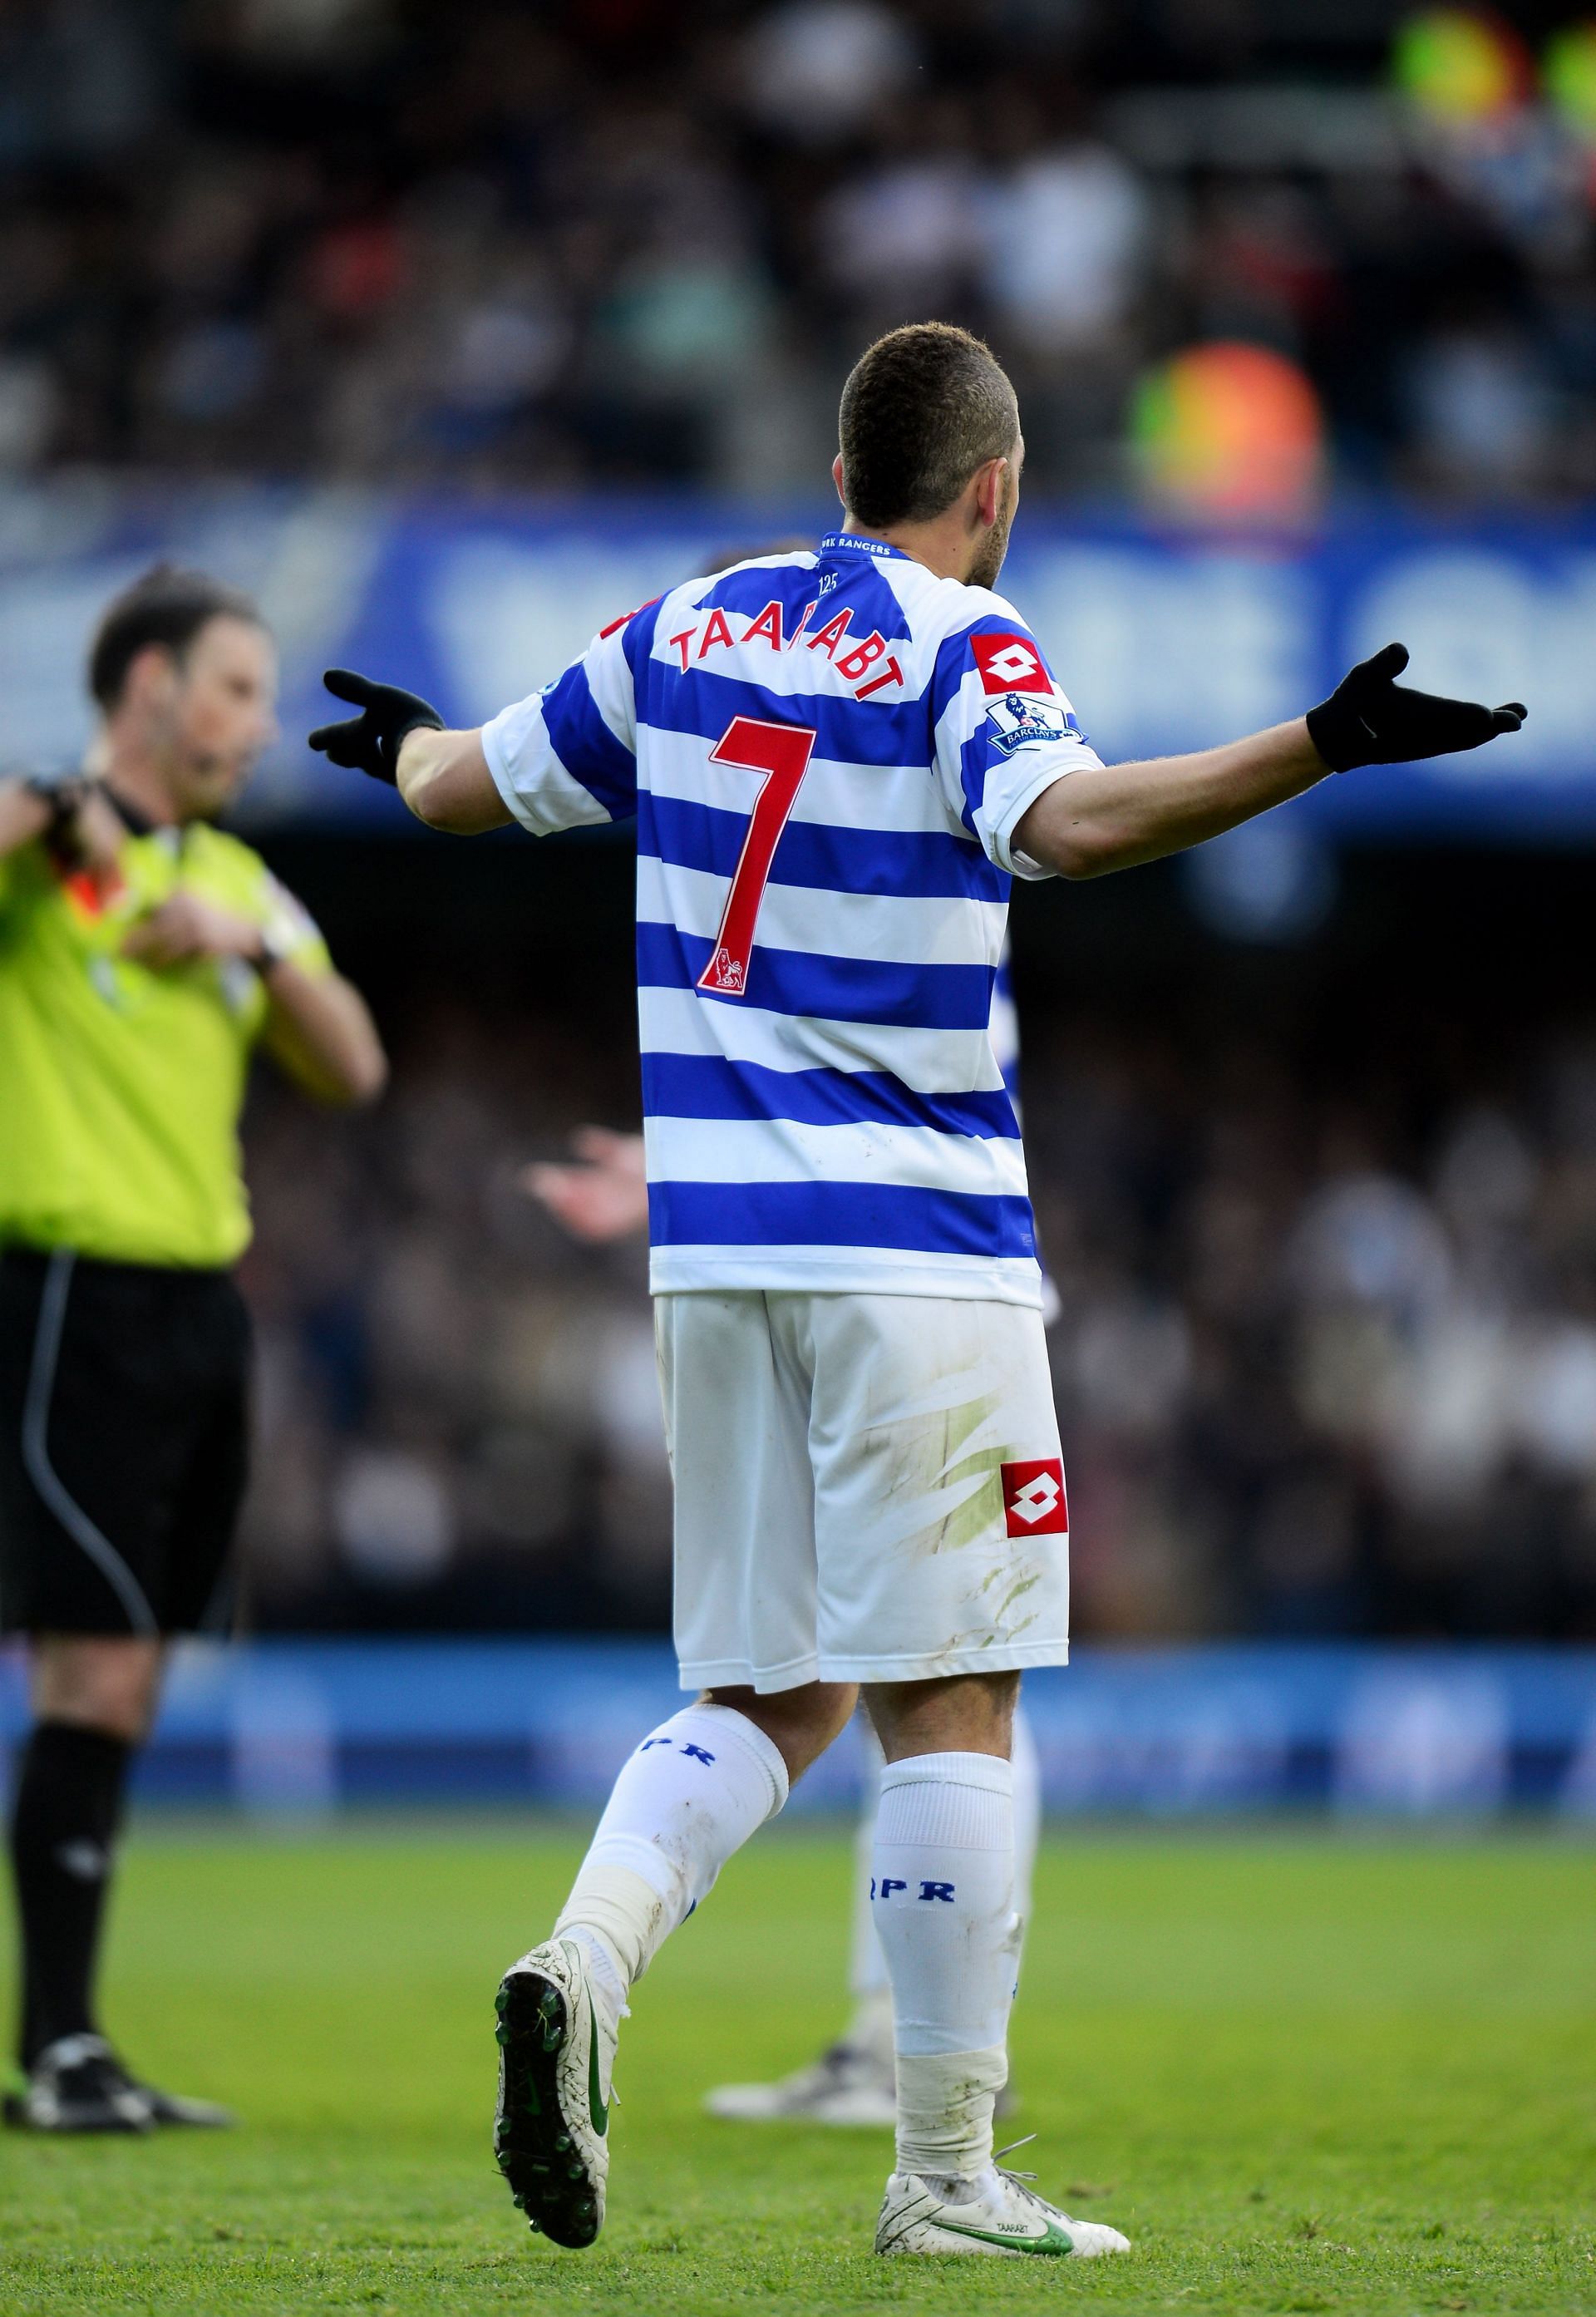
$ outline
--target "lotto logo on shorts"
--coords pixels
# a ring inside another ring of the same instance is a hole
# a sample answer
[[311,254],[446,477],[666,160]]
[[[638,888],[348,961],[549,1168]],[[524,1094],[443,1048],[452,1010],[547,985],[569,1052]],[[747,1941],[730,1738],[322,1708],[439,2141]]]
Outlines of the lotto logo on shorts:
[[1026,638],[1014,633],[972,636],[971,646],[986,695],[994,695],[1012,691],[1053,693],[1054,686],[1035,645]]
[[1053,1459],[1005,1463],[1000,1467],[1008,1536],[1012,1537],[1069,1533],[1068,1510],[1061,1460]]

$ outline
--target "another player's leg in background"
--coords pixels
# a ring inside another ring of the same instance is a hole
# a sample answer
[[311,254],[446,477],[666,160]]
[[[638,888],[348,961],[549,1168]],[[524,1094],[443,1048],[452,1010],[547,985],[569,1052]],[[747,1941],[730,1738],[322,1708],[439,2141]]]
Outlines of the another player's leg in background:
[[[814,2062],[775,2081],[720,2086],[705,2098],[709,2112],[733,2121],[804,2121],[836,2126],[892,2128],[896,2121],[891,1982],[872,1908],[872,1866],[884,1758],[867,1716],[860,1715],[862,1806],[856,1836],[850,1969],[853,2012],[841,2036]],[[1017,1963],[1030,1910],[1030,1897],[1041,1812],[1040,1769],[1034,1738],[1022,1707],[1013,1717],[1012,1758]],[[1008,2086],[998,2096],[996,2113],[1002,2117],[1013,2104]]]
[[851,1686],[813,1683],[766,1696],[741,1688],[715,1691],[673,1715],[648,1736],[624,1765],[551,1938],[522,1958],[504,1977],[498,1997],[501,2077],[495,2147],[501,2169],[533,2228],[570,2247],[592,2243],[603,2222],[611,2077],[619,2028],[629,1992],[665,1938],[708,1894],[726,1861],[785,1803],[790,1785],[844,1726],[857,1699]]

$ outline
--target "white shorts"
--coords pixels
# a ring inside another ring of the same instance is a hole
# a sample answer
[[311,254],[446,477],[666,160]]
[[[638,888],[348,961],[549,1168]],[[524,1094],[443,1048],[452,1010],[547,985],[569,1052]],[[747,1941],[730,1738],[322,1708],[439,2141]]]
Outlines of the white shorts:
[[1067,1507],[1042,1320],[1038,1311],[1007,1303],[893,1295],[746,1291],[674,1293],[655,1298],[656,1338],[675,1490],[675,1637],[683,1688],[743,1684],[770,1693],[812,1681],[892,1682],[1064,1663],[1067,1656]]

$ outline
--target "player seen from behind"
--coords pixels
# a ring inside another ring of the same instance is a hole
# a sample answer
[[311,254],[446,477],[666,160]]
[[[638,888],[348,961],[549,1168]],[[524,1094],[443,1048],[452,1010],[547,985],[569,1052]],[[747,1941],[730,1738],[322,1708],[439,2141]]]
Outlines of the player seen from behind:
[[[709,2111],[733,2122],[806,2121],[825,2125],[891,2127],[896,2118],[891,1990],[872,1913],[869,1870],[883,1760],[867,1714],[860,1715],[864,1791],[857,1836],[858,1859],[850,1937],[849,1982],[853,2008],[843,2033],[810,2062],[773,2081],[721,2084],[705,2098]],[[576,1132],[570,1162],[533,1164],[523,1172],[524,1186],[575,1236],[596,1245],[645,1232],[648,1219],[647,1168],[643,1137],[590,1126]],[[1012,1728],[1011,1769],[1015,1830],[1015,1941],[1021,1951],[1040,1824],[1039,1767],[1027,1716],[1017,1707]],[[1018,1113],[1018,1035],[1007,948],[994,977],[989,1031],[993,1052]],[[705,567],[705,577],[807,544],[789,539],[760,549],[718,555]],[[1012,2106],[1012,2085],[998,2096],[998,2114]],[[1043,1293],[1056,1306],[1057,1292],[1046,1278]]]
[[898,2143],[874,2239],[880,2254],[1093,2255],[1125,2249],[1117,2230],[1071,2219],[994,2161],[992,2125],[1014,1981],[1010,1723],[1022,1668],[1066,1660],[1066,1512],[1021,1148],[987,1030],[1011,877],[1091,877],[1201,842],[1349,766],[1475,747],[1523,717],[1397,688],[1398,647],[1351,673],[1320,709],[1245,740],[1161,762],[1103,766],[1018,612],[994,592],[1017,503],[1024,451],[1012,386],[986,349],[960,330],[928,324],[893,332],[864,353],[844,387],[836,478],[845,520],[813,550],[766,558],[680,587],[611,625],[561,678],[476,730],[450,732],[416,695],[338,671],[330,685],[357,713],[311,736],[333,758],[390,780],[429,826],[468,834],[515,819],[534,833],[637,815],[639,1010],[655,1316],[675,1486],[675,1644],[691,1704],[646,1737],[624,1767],[552,1936],[510,1969],[500,1988],[499,2162],[532,2224],[567,2246],[591,2243],[604,2220],[611,2071],[628,1996],[658,1948],[843,1726],[861,1685],[886,1758],[870,1880],[895,2002]]
[[0,1623],[28,1636],[34,1725],[19,1759],[9,1838],[21,1934],[20,2079],[4,2104],[9,2124],[57,2132],[146,2131],[157,2125],[226,2123],[223,2111],[156,2091],[132,2077],[98,2031],[93,1983],[129,1768],[154,1714],[167,1640],[213,1615],[245,1478],[248,1324],[232,1272],[250,1232],[236,1133],[250,1055],[258,1041],[313,1096],[337,1103],[376,1095],[387,1066],[363,1000],[333,969],[317,928],[248,846],[213,827],[274,729],[275,650],[253,601],[203,575],[160,568],[132,586],[105,612],[90,654],[89,684],[103,720],[93,777],[0,781]]
[[[891,1990],[871,1901],[869,1870],[883,1760],[866,1713],[860,1731],[865,1759],[850,1946],[849,1984],[853,2006],[844,2031],[812,2062],[773,2081],[722,2084],[706,2096],[710,2113],[737,2122],[808,2122],[825,2125],[890,2127],[896,2120]],[[589,1126],[574,1135],[570,1161],[534,1163],[523,1171],[523,1184],[575,1237],[600,1245],[646,1231],[648,1209],[646,1154],[642,1136]],[[1016,1707],[1012,1727],[1011,1768],[1015,1838],[1014,1905],[1016,1948],[1021,1950],[1040,1826],[1040,1775],[1034,1740],[1022,1705]],[[994,1054],[1018,1113],[1019,1044],[1007,951],[995,976],[989,1033]],[[1057,1292],[1045,1276],[1043,1293],[1056,1311]],[[1007,2111],[1012,2085],[998,2096],[997,2114]]]

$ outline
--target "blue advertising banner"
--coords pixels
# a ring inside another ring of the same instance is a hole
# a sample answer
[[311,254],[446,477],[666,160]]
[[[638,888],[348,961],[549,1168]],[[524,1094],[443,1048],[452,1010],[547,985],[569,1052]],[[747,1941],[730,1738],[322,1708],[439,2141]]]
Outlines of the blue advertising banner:
[[[1311,535],[1268,538],[1154,532],[1131,519],[1026,506],[1003,585],[1044,640],[1088,732],[1106,756],[1123,759],[1206,745],[1297,713],[1329,689],[1349,664],[1395,637],[1411,648],[1413,680],[1429,689],[1530,704],[1523,736],[1483,752],[1330,781],[1289,810],[1326,838],[1468,838],[1587,842],[1596,836],[1596,517],[1447,523],[1388,510],[1348,514]],[[86,636],[105,597],[157,556],[202,564],[256,590],[281,639],[284,658],[283,738],[257,778],[249,817],[263,821],[398,823],[395,801],[307,755],[303,735],[325,711],[319,671],[341,661],[422,689],[452,721],[474,723],[548,680],[608,621],[721,557],[818,534],[829,510],[673,501],[536,503],[418,502],[332,490],[135,487],[77,480],[0,493],[0,756],[12,762],[58,761],[82,748],[90,726],[80,675]]]
[[[1596,1651],[1589,1649],[1234,1645],[1080,1649],[1071,1667],[1028,1673],[1024,1689],[1050,1811],[1164,1816],[1290,1810],[1403,1820],[1477,1818],[1516,1809],[1552,1813],[1574,1828],[1596,1829]],[[139,1774],[143,1798],[276,1814],[318,1814],[347,1803],[529,1805],[593,1812],[629,1752],[681,1703],[673,1659],[664,1641],[498,1640],[260,1642],[231,1648],[193,1643],[179,1648],[155,1741]],[[798,1812],[853,1807],[862,1766],[852,1730],[807,1776],[791,1805]],[[0,1762],[27,1725],[21,1657],[0,1654]]]

